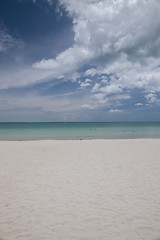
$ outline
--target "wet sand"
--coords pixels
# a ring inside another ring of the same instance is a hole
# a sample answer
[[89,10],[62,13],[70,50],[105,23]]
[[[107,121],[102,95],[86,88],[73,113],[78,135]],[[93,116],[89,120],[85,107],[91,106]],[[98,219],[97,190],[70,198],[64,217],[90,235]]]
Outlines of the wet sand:
[[38,141],[14,142],[0,141],[0,240],[6,240],[97,240],[160,240],[160,234],[160,139],[137,139],[135,140],[110,140]]

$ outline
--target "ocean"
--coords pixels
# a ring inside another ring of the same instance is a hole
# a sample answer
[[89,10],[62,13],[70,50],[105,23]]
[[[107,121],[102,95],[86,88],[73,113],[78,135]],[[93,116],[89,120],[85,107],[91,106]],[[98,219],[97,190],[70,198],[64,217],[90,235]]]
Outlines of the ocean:
[[18,141],[35,140],[66,140],[101,139],[125,139],[146,138],[160,138],[160,122],[32,122],[34,123],[28,122],[16,122],[12,123],[8,122],[6,123],[0,123],[0,140]]

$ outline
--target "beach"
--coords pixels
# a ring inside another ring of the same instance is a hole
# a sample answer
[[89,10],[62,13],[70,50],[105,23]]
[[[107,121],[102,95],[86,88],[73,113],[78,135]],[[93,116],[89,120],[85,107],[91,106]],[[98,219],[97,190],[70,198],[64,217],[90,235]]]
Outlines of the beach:
[[0,141],[0,240],[101,240],[160,240],[160,139],[115,139],[111,140],[54,140],[32,141]]

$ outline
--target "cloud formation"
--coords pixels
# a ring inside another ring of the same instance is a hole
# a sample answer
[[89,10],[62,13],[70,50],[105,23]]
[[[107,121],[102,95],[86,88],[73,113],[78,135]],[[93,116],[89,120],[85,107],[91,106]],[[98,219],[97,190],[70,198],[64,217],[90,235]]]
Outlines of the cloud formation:
[[[24,88],[27,86],[35,87],[40,83],[46,84],[49,95],[41,95],[42,89],[33,94],[29,94],[23,98],[17,98],[13,104],[11,100],[8,104],[9,109],[25,107],[30,104],[34,108],[40,108],[44,111],[59,112],[72,111],[70,112],[82,110],[86,112],[103,111],[110,115],[126,114],[126,109],[143,109],[147,106],[160,105],[160,20],[159,16],[160,10],[160,0],[83,0],[79,1],[71,0],[58,0],[58,7],[53,0],[30,0],[31,6],[35,8],[42,5],[56,8],[54,13],[59,11],[62,18],[64,13],[66,19],[66,12],[71,20],[74,34],[74,39],[63,51],[59,48],[53,58],[38,60],[34,64],[30,63],[19,65],[3,71],[3,68],[0,74],[0,89],[10,89],[19,87]],[[21,45],[21,41],[10,34],[6,27],[0,26],[0,52],[4,53],[13,48]],[[59,89],[64,90],[65,86],[68,91],[74,91],[78,95],[73,95],[69,98],[60,96],[63,100],[49,90],[49,82],[55,84],[59,83]],[[23,99],[20,104],[17,99]],[[58,42],[57,45],[53,46],[58,49]],[[8,109],[4,103],[4,108]],[[64,43],[67,38],[64,37]],[[76,102],[72,108],[73,102]],[[65,85],[67,81],[68,85]],[[61,25],[63,31],[63,26]]]
[[113,113],[119,113],[124,112],[122,110],[116,109],[112,109],[108,112]]
[[23,42],[19,39],[15,38],[10,34],[9,33],[9,32],[5,25],[1,22],[0,23],[0,52],[5,52],[11,48],[16,47],[21,47],[23,46]]
[[[89,66],[85,73],[87,77],[94,77],[95,85],[91,90],[93,94],[96,92],[107,94],[105,95],[124,93],[127,89],[131,90],[137,88],[149,93],[155,93],[160,91],[160,69],[159,65],[160,59],[160,18],[158,17],[160,12],[160,2],[157,0],[127,0],[129,1],[121,0],[113,1],[105,0],[101,1],[97,0],[83,0],[79,1],[71,0],[59,0],[60,5],[67,11],[69,16],[73,19],[74,41],[74,45],[70,48],[61,53],[54,59],[43,60],[34,64],[33,67],[40,69],[52,69],[56,77],[60,75],[64,76],[78,72],[79,69],[85,66]],[[99,75],[101,77],[106,75],[106,79],[97,80]]]

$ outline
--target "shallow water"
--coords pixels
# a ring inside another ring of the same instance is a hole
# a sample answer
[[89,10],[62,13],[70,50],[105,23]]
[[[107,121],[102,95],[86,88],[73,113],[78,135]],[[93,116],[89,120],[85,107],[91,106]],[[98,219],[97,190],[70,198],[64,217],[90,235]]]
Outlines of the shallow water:
[[33,123],[0,123],[0,140],[43,140],[48,139],[65,140],[88,139],[121,139],[144,138],[160,138],[160,122],[131,122],[127,123],[121,122],[78,122],[69,122],[65,123],[61,122],[57,122],[51,123],[53,122],[44,123],[46,122],[40,123],[41,122]]

